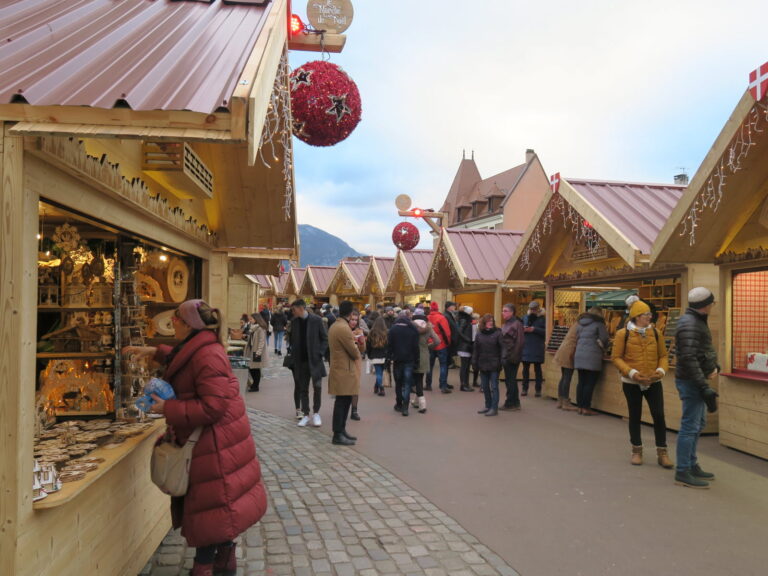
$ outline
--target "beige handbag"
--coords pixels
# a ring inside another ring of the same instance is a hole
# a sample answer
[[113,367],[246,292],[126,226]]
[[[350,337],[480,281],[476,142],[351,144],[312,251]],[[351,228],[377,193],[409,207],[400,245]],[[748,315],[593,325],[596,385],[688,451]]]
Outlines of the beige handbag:
[[188,489],[190,465],[194,448],[202,432],[203,427],[197,427],[183,446],[178,446],[172,442],[161,442],[155,446],[152,453],[150,466],[152,482],[165,493],[171,496],[184,496]]

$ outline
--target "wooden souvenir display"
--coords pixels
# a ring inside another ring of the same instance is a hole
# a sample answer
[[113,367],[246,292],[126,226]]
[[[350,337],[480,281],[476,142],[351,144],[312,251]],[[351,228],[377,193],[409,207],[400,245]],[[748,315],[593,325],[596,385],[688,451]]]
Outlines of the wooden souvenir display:
[[47,406],[51,406],[57,416],[106,414],[114,411],[114,400],[107,373],[91,372],[89,362],[82,360],[54,360],[49,362],[48,367],[41,373],[41,385],[40,394]]
[[65,285],[64,286],[62,298],[62,306],[65,307],[78,308],[87,307],[87,286],[82,283],[78,277],[76,281]]
[[113,305],[113,288],[112,284],[104,282],[98,282],[91,285],[90,302],[90,306],[95,308],[110,307]]

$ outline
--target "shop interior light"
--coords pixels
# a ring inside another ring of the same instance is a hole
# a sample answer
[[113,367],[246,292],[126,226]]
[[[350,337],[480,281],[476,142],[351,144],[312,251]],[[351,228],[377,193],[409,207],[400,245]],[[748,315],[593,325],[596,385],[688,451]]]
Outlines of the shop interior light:
[[168,260],[168,256],[165,254],[161,254],[159,257],[160,261],[165,262]]
[[294,36],[304,32],[306,27],[298,15],[292,13],[290,23],[290,27],[291,35]]

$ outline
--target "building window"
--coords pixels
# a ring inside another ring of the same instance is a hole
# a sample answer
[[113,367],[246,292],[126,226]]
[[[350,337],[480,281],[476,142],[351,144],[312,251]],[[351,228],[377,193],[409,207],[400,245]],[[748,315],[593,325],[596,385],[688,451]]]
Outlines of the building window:
[[[765,368],[765,358],[757,355],[764,355],[768,353],[768,308],[765,304],[768,297],[768,269],[763,270],[734,273],[733,282],[732,325],[732,363],[733,369],[740,370]],[[768,373],[761,370],[762,373],[768,377]]]
[[461,208],[457,208],[456,211],[456,222],[460,222],[463,220],[462,215],[462,210]]

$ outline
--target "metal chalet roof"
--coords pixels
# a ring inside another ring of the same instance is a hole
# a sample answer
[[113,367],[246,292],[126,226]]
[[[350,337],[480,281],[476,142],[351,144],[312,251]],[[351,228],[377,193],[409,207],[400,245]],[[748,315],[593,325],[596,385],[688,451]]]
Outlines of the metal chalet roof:
[[382,281],[382,289],[388,285],[389,279],[393,270],[395,261],[395,257],[375,257],[374,262],[376,266]]
[[505,272],[511,258],[522,239],[523,233],[518,231],[459,229],[444,229],[446,234],[465,273],[468,281],[491,281],[500,282],[505,279]]
[[307,273],[310,277],[311,284],[312,284],[316,294],[325,294],[336,271],[336,267],[330,266],[307,266]]
[[134,110],[191,111],[208,114],[227,108],[247,60],[251,54],[271,8],[270,0],[239,5],[165,0],[16,0],[0,4],[0,71],[0,104],[25,103],[35,106],[57,105],[102,108],[128,107]]
[[431,263],[434,254],[434,250],[411,250],[402,252],[405,262],[413,275],[416,286],[424,286],[428,276]]
[[652,245],[685,191],[685,186],[658,184],[645,184],[574,179],[567,178],[567,182],[575,189],[578,194],[619,231],[642,253],[650,254]]
[[345,261],[343,263],[357,287],[361,287],[365,280],[366,275],[370,266],[370,262],[353,262]]

